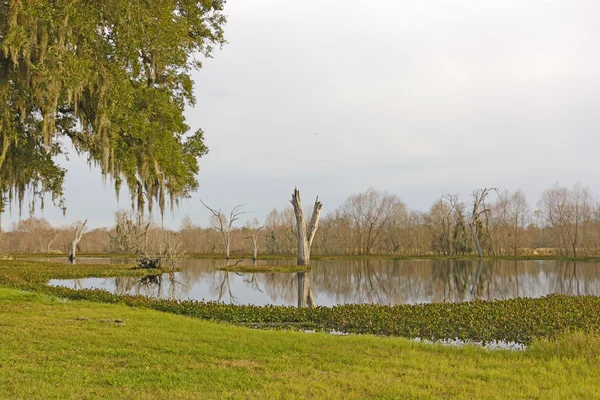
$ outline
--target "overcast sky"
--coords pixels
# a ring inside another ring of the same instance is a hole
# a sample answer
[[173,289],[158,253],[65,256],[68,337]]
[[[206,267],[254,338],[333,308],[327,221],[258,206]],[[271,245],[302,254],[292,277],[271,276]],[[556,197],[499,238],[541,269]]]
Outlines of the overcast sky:
[[[335,209],[351,194],[366,190],[370,186],[396,194],[412,209],[426,210],[441,193],[460,193],[465,201],[474,188],[494,186],[510,190],[523,188],[533,208],[543,190],[557,181],[569,187],[578,181],[590,186],[594,195],[600,195],[600,171],[598,165],[600,114],[600,2],[592,0],[452,0],[382,0],[375,2],[340,0],[228,0],[226,34],[229,43],[193,75],[198,105],[185,111],[192,130],[203,128],[210,153],[200,161],[200,190],[164,221],[166,225],[177,228],[186,214],[198,225],[208,225],[209,215],[198,202],[200,197],[211,206],[227,210],[242,202],[261,221],[271,209],[286,207],[296,184],[307,206],[319,195],[326,213]],[[113,225],[113,211],[130,206],[126,192],[118,203],[110,184],[105,189],[99,172],[72,153],[69,161],[61,162],[69,169],[66,179],[67,216],[49,206],[34,215],[60,225],[87,218],[90,228]],[[3,226],[19,218],[15,211],[3,217]]]

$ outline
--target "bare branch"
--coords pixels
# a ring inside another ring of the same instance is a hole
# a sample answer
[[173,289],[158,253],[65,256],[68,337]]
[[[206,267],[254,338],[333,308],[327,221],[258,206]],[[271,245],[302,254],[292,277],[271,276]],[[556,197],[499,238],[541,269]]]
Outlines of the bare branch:
[[223,218],[222,213],[220,209],[217,211],[214,209],[210,207],[200,199],[201,202],[206,209],[208,209],[219,222],[219,223],[218,227],[214,222],[212,224],[214,228],[224,235],[225,233],[225,229],[223,225]]
[[318,227],[319,220],[322,204],[318,199],[317,195],[314,206],[310,221],[308,227],[307,231],[308,235],[308,242],[309,248],[311,247],[316,231]]
[[232,210],[230,214],[229,225],[229,230],[231,230],[232,225],[234,221],[238,220],[238,218],[240,215],[247,214],[247,212],[239,211],[237,210],[240,208],[244,206],[245,206],[245,204],[242,204],[235,206]]

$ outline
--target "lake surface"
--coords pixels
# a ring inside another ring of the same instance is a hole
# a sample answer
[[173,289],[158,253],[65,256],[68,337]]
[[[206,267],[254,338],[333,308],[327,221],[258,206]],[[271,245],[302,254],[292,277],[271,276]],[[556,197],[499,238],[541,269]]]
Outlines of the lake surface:
[[[120,294],[143,295],[152,297],[212,301],[236,304],[273,305],[296,305],[307,300],[306,296],[312,296],[315,305],[324,306],[353,303],[363,304],[372,303],[388,305],[442,302],[461,302],[475,299],[488,300],[522,297],[539,297],[554,293],[573,295],[600,295],[600,263],[546,261],[503,261],[375,260],[341,260],[313,261],[310,272],[303,273],[237,273],[220,271],[215,268],[225,264],[224,260],[208,259],[188,259],[180,264],[181,271],[170,275],[166,274],[148,278],[121,277],[111,278],[92,278],[64,280],[51,280],[49,284],[74,288],[97,288]],[[93,259],[78,259],[77,263],[135,263],[135,260],[97,258]],[[259,260],[258,265],[293,264],[296,260]],[[310,287],[308,291],[298,290],[302,285]],[[243,264],[252,264],[248,259]]]

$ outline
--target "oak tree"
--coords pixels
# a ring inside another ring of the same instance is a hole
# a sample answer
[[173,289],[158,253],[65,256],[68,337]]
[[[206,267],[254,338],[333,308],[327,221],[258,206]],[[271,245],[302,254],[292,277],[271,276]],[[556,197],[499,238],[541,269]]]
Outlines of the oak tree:
[[63,0],[51,1],[29,0],[7,0],[0,3],[0,195],[21,205],[27,190],[32,193],[31,207],[48,195],[64,210],[63,185],[65,170],[55,163],[55,157],[65,152],[63,144],[70,141],[78,152],[86,156],[89,163],[99,166],[103,175],[113,182],[118,193],[123,182],[130,189],[132,205],[142,210],[158,203],[161,212],[197,188],[198,158],[207,152],[201,130],[189,135],[183,112],[185,107],[194,104],[191,71],[201,66],[200,58],[211,56],[214,48],[223,45],[224,0],[158,0],[151,2],[136,0]]

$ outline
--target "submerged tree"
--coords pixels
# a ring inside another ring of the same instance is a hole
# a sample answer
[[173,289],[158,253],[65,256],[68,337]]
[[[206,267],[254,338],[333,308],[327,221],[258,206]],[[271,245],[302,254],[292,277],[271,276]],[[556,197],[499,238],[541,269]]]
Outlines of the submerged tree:
[[233,223],[245,212],[239,210],[244,206],[243,204],[235,206],[232,210],[228,219],[222,212],[221,209],[217,210],[210,207],[200,200],[204,207],[210,211],[213,216],[212,221],[213,228],[221,234],[223,241],[226,260],[230,260],[230,240]]
[[196,56],[210,57],[214,47],[223,44],[224,0],[160,0],[152,3],[129,0],[117,0],[80,3],[71,1],[8,0],[0,3],[0,197],[22,204],[25,192],[32,192],[32,208],[47,195],[64,210],[63,185],[65,170],[56,164],[53,158],[64,153],[64,139],[70,141],[78,152],[87,155],[89,163],[100,166],[103,175],[113,180],[117,193],[123,181],[129,187],[133,207],[151,209],[155,201],[163,212],[167,204],[171,206],[197,188],[198,158],[207,152],[201,130],[189,135],[183,112],[186,106],[195,104],[190,73],[201,66]]
[[259,225],[258,221],[255,219],[250,222],[244,227],[243,231],[249,233],[249,235],[244,237],[244,239],[251,239],[253,253],[252,254],[252,259],[254,262],[257,260],[258,250],[258,237],[259,233],[265,226],[257,226]]
[[83,234],[84,229],[87,222],[87,218],[81,225],[77,225],[75,230],[74,237],[69,247],[69,259],[71,263],[75,260],[76,256],[76,252],[78,243],[81,241]]
[[312,214],[308,225],[308,227],[304,218],[299,191],[295,188],[291,201],[295,213],[297,225],[297,236],[298,244],[297,265],[310,265],[310,252],[312,243],[318,226],[322,203],[318,201],[318,197],[316,198]]

